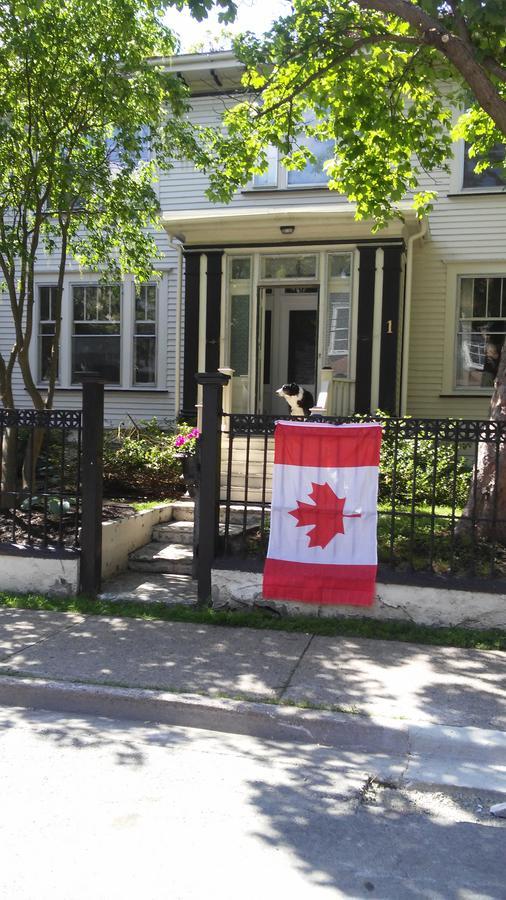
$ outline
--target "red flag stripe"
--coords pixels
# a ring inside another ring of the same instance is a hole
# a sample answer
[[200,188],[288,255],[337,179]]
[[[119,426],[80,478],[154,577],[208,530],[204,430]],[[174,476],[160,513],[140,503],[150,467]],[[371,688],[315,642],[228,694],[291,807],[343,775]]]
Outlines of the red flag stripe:
[[369,606],[373,604],[375,595],[375,582],[377,565],[336,565],[303,563],[267,558],[265,563],[263,585],[263,598],[270,599],[310,603],[318,605],[338,605]]
[[316,424],[297,424],[301,431],[296,435],[292,423],[278,422],[275,429],[275,448],[274,463],[282,465],[303,466],[326,468],[346,468],[379,465],[382,430],[380,425],[372,424],[357,425],[352,427]]

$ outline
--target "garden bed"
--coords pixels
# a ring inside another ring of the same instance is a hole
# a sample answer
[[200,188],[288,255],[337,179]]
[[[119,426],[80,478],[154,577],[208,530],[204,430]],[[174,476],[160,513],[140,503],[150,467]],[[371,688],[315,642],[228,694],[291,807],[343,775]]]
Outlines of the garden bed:
[[[76,512],[75,507],[69,511],[46,516],[43,510],[23,510],[19,509],[0,512],[0,543],[27,545],[38,549],[48,546],[58,546],[75,547],[78,543],[78,521],[76,524]],[[102,521],[107,522],[127,518],[136,514],[135,506],[125,503],[106,502],[103,506],[102,515]]]

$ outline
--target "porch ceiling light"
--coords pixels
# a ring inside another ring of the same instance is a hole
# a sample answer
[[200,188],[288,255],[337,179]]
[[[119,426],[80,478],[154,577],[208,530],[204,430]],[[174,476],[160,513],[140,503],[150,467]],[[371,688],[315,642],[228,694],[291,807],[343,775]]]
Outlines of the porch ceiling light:
[[293,234],[295,230],[295,226],[291,225],[280,225],[280,230],[282,234],[287,235]]

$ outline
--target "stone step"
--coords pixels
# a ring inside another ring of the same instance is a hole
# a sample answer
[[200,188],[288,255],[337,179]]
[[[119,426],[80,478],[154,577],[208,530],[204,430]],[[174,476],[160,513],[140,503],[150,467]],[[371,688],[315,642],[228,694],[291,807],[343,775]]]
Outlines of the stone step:
[[128,566],[130,570],[142,572],[152,572],[172,574],[191,574],[193,562],[193,548],[186,544],[173,544],[165,545],[155,542],[151,542],[130,554]]
[[[193,522],[194,516],[194,505],[193,501],[179,501],[172,504],[172,523]],[[242,524],[244,519],[244,506],[240,504],[235,504],[230,507],[229,522],[235,524]],[[252,507],[248,509],[247,525],[254,525],[260,522],[261,512],[261,507]],[[224,524],[226,513],[225,506],[220,506],[220,521]],[[226,487],[224,487],[222,493],[226,493]],[[242,496],[244,497],[244,487]]]
[[[155,526],[152,535],[152,541],[166,544],[173,543],[188,545],[192,545],[193,541],[193,537],[194,525],[193,521],[174,521]],[[241,525],[229,523],[229,537],[233,537],[241,534],[243,529]],[[220,534],[225,534],[225,526],[222,522],[220,526]],[[251,524],[252,520],[250,516],[247,523]],[[256,520],[253,524],[257,524]],[[259,523],[259,518],[257,517]]]
[[182,522],[183,521],[189,521],[193,522],[194,516],[194,500],[183,501],[177,501],[172,504],[172,521]]
[[166,544],[173,543],[184,545],[191,545],[193,541],[194,524],[193,519],[189,520],[178,520],[160,524],[153,528],[152,537],[153,542]]

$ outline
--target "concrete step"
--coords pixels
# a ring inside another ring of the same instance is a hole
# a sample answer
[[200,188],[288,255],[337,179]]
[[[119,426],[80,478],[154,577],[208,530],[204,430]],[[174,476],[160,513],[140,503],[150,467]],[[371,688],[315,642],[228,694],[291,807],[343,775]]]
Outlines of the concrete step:
[[172,521],[182,522],[183,521],[189,521],[193,522],[194,514],[194,501],[190,500],[186,501],[182,500],[183,501],[177,501],[172,504]]
[[193,541],[194,524],[193,519],[189,520],[178,520],[167,523],[163,523],[153,527],[152,542],[167,544],[172,543],[183,545],[191,545]]
[[[194,505],[193,501],[179,501],[172,504],[172,523],[193,522],[194,516]],[[244,507],[241,503],[230,506],[229,522],[235,524],[242,524],[244,519]],[[247,521],[249,525],[254,525],[260,523],[261,511],[260,507],[252,507],[248,509]],[[221,506],[220,511],[220,521],[224,524],[226,513],[225,507]],[[226,495],[226,484],[222,489],[222,496]],[[244,497],[244,486],[243,491],[242,497]]]
[[155,542],[151,542],[130,554],[128,566],[130,570],[141,572],[152,572],[172,574],[192,574],[193,548],[186,544],[173,544],[165,545]]
[[[174,543],[182,545],[192,545],[193,541],[193,537],[194,525],[193,521],[174,521],[176,522],[164,523],[154,527],[152,535],[152,541],[165,544]],[[243,529],[242,524],[232,524],[230,521],[228,532],[230,537],[232,538],[241,534]],[[251,528],[253,524],[258,524],[260,520],[257,516],[254,522],[250,516],[247,523]],[[225,526],[223,522],[220,526],[220,534],[224,535],[225,531]]]

